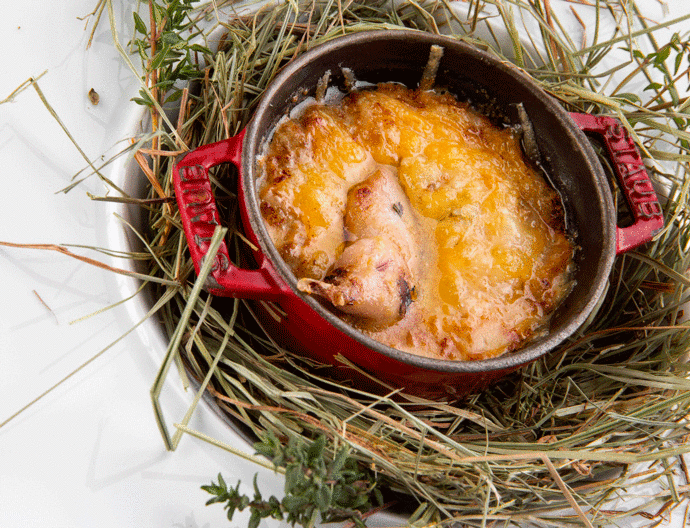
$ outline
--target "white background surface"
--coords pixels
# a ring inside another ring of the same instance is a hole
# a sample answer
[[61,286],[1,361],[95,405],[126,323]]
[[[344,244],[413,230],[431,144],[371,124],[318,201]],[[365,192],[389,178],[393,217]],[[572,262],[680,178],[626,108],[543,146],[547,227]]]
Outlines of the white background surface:
[[[203,442],[185,436],[176,452],[166,452],[153,416],[149,392],[164,350],[152,348],[144,335],[131,334],[40,401],[0,429],[0,528],[62,527],[175,527],[194,528],[228,526],[221,506],[204,507],[209,495],[199,489],[222,471],[229,484],[241,478],[248,494],[256,467]],[[119,277],[54,252],[0,248],[0,423],[120,337],[134,325],[136,309],[128,304],[79,322],[71,323],[125,298]],[[99,166],[102,154],[119,152],[140,111],[129,99],[138,91],[137,82],[113,48],[106,14],[89,51],[83,16],[95,8],[95,0],[65,2],[22,2],[0,8],[0,33],[8,45],[4,70],[0,78],[0,99],[4,99],[25,80],[47,71],[37,82],[49,102],[86,155]],[[74,244],[109,248],[108,206],[88,199],[86,191],[101,195],[106,191],[95,176],[68,194],[57,193],[87,164],[42,103],[32,87],[0,107],[0,165],[2,169],[0,240],[8,242]],[[198,410],[193,426],[246,449],[205,407]],[[183,417],[185,405],[167,405],[169,426]],[[279,492],[281,483],[268,471],[262,481],[267,492]],[[114,2],[118,18],[132,20],[122,7],[133,2]],[[114,265],[124,265],[94,252],[73,250]],[[93,107],[86,94],[93,87],[100,95],[100,103]],[[247,526],[239,515],[231,525]]]
[[[248,494],[256,467],[208,444],[185,436],[176,452],[166,452],[154,421],[149,391],[164,351],[143,332],[130,334],[33,406],[0,429],[0,528],[61,527],[185,527],[246,526],[244,516],[228,524],[220,507],[204,507],[209,496],[198,488],[222,472],[229,483],[241,478]],[[73,322],[123,299],[123,281],[109,273],[53,252],[0,248],[0,423],[115,341],[136,322],[137,308],[126,304],[79,322]],[[81,18],[95,8],[96,0],[49,2],[30,0],[0,6],[0,33],[5,44],[3,73],[0,77],[0,100],[27,79],[46,71],[37,84],[87,156],[98,165],[102,155],[116,153],[136,120],[137,109],[129,100],[138,90],[137,82],[114,50],[106,19],[102,22],[91,49],[86,49],[88,33]],[[0,107],[0,164],[2,175],[0,238],[1,242],[73,244],[107,247],[112,238],[108,206],[88,199],[85,193],[103,194],[104,186],[93,176],[69,194],[58,193],[87,164],[44,106],[32,87]],[[204,406],[199,407],[192,426],[252,452]],[[169,424],[180,420],[186,408],[174,391],[167,407]],[[270,472],[262,471],[261,485],[266,493],[278,493],[283,483]],[[657,20],[664,19],[659,1],[648,0],[649,16]],[[686,0],[671,0],[671,13],[677,16],[690,9]],[[131,16],[123,6],[133,2],[115,2],[116,15],[129,23]],[[93,87],[100,95],[100,105],[92,106],[86,94]],[[115,260],[76,248],[74,251],[117,265]]]

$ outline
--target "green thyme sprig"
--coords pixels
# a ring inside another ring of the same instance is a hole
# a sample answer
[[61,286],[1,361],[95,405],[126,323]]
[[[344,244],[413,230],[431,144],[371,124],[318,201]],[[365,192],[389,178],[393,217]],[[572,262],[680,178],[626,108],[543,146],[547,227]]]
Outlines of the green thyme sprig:
[[137,11],[133,12],[135,27],[135,35],[131,43],[132,47],[137,50],[150,90],[141,89],[138,97],[134,97],[133,102],[153,108],[154,102],[148,93],[159,93],[164,95],[159,102],[163,104],[176,101],[181,97],[183,84],[202,78],[204,74],[199,65],[200,57],[210,57],[211,53],[210,49],[197,42],[202,32],[197,25],[197,19],[193,15],[195,8],[192,4],[192,0],[150,0],[148,4],[149,12],[148,26]]
[[207,505],[221,503],[227,511],[227,516],[230,521],[236,512],[248,508],[251,512],[248,528],[257,528],[262,519],[271,518],[310,528],[318,522],[335,522],[350,520],[358,527],[364,527],[363,514],[378,506],[383,505],[383,497],[370,472],[363,470],[350,455],[348,447],[342,447],[332,460],[326,457],[327,440],[325,435],[320,435],[311,443],[293,437],[284,445],[272,434],[268,434],[263,441],[255,443],[254,447],[257,453],[271,459],[276,468],[283,468],[285,472],[284,497],[280,500],[274,496],[264,499],[259,489],[256,474],[254,478],[254,498],[240,493],[240,482],[230,489],[220,473],[217,482],[200,488],[215,496],[207,501]]

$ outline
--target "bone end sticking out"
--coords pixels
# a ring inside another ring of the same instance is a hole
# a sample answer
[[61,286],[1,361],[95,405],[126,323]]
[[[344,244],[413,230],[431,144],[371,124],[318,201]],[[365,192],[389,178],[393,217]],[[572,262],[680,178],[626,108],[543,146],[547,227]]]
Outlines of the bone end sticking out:
[[436,45],[432,45],[431,47],[428,61],[423,72],[419,87],[420,91],[426,91],[431,90],[434,86],[441,59],[444,53],[443,47]]
[[408,307],[412,300],[414,288],[410,271],[406,260],[401,254],[398,246],[384,237],[359,239],[345,249],[333,268],[323,280],[307,279],[299,279],[297,287],[305,293],[318,295],[343,312],[352,315],[365,322],[378,327],[390,326],[404,317]]

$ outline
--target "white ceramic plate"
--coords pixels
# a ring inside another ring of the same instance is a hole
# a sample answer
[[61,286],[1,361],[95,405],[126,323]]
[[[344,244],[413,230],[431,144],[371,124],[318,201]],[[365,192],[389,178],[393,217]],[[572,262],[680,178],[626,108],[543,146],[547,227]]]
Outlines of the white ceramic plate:
[[[204,507],[208,495],[199,489],[222,471],[228,481],[242,480],[245,492],[251,494],[251,479],[258,470],[263,492],[280,494],[282,480],[232,454],[185,436],[176,452],[166,453],[153,417],[149,391],[167,344],[154,321],[148,321],[121,339],[145,314],[144,306],[136,300],[109,308],[133,292],[134,282],[52,251],[0,247],[2,301],[0,308],[0,423],[67,376],[71,377],[0,429],[0,527],[14,528],[34,527],[217,527],[229,525],[220,506]],[[128,100],[138,91],[136,77],[127,69],[114,48],[107,21],[101,24],[90,49],[86,49],[88,34],[81,19],[97,5],[95,0],[54,3],[33,0],[1,6],[0,32],[5,38],[5,68],[0,80],[0,101],[28,78],[41,75],[37,85],[88,159],[97,166],[122,148],[122,142],[137,128],[140,110]],[[121,250],[126,247],[126,230],[112,214],[113,205],[89,200],[87,192],[101,196],[106,188],[95,175],[67,194],[59,193],[87,163],[31,87],[0,107],[0,163],[4,175],[0,203],[0,241],[23,243],[74,244]],[[252,449],[206,405],[199,406],[190,426],[249,453]],[[172,368],[163,401],[169,426],[181,419],[193,395],[181,389]],[[123,43],[131,36],[131,2],[114,1],[114,9]],[[104,174],[120,183],[125,179],[125,158],[109,165]],[[73,251],[123,268],[129,263],[77,247]],[[660,4],[655,0],[642,1],[651,18],[662,19]],[[673,0],[669,17],[687,11],[685,0]],[[573,3],[551,0],[566,16]],[[96,107],[87,95],[92,87],[101,97]],[[246,526],[246,516],[238,515],[231,525]],[[380,516],[374,525],[401,521]],[[576,6],[586,18],[586,7]]]

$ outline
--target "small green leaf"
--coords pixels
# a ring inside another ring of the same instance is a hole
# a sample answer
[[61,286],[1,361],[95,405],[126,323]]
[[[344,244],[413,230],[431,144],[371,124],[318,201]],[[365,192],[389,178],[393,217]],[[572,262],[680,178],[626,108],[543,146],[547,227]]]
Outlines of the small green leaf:
[[258,486],[258,473],[254,475],[253,484],[255,496],[254,494],[254,500],[258,502],[262,501],[262,496]]
[[164,45],[169,46],[173,46],[181,42],[184,44],[185,41],[175,32],[171,31],[165,31],[161,36],[161,41]]
[[307,459],[310,464],[315,460],[323,458],[324,451],[326,444],[326,438],[324,435],[320,435],[313,441],[307,453]]
[[151,2],[153,7],[154,19],[158,24],[166,15],[166,13],[165,8],[159,5],[154,2]]
[[290,493],[295,492],[300,488],[303,483],[305,479],[304,470],[301,465],[295,465],[288,468],[285,473],[285,486],[284,486],[286,493]]
[[655,65],[660,66],[658,65],[662,65],[664,61],[668,58],[670,54],[671,48],[670,46],[665,46],[655,54],[654,61]]
[[157,52],[152,61],[150,66],[151,70],[158,69],[163,63],[166,59],[169,51],[167,47],[163,47],[162,49]]
[[349,450],[346,448],[341,448],[338,452],[335,458],[331,464],[329,470],[329,478],[336,480],[340,478],[342,469],[343,469],[347,461],[349,454]]
[[286,495],[282,501],[282,505],[285,510],[289,512],[295,512],[304,509],[311,501],[306,497],[302,495]]
[[133,12],[133,16],[135,25],[135,30],[143,35],[147,35],[148,33],[147,27],[137,12]]
[[256,453],[256,454],[264,456],[268,458],[273,458],[274,452],[273,454],[273,449],[269,446],[265,444],[261,443],[258,443],[254,445],[254,449]]
[[364,509],[368,503],[368,496],[366,495],[356,495],[353,499],[349,506],[354,509],[360,509],[360,508]]
[[259,525],[261,520],[261,516],[257,510],[254,510],[251,515],[248,524],[248,528],[258,528]]
[[205,504],[207,506],[217,503],[221,502],[225,502],[226,498],[224,496],[220,495],[207,500]]
[[337,506],[341,507],[349,505],[350,500],[352,495],[342,486],[337,486],[333,489],[332,496],[332,503]]
[[327,511],[331,505],[331,489],[327,486],[322,486],[315,492],[315,506],[322,512]]
[[278,520],[283,520],[283,514],[280,501],[274,496],[271,496],[268,501],[268,506],[271,513],[271,517]]
[[384,498],[382,492],[376,486],[373,490],[373,493],[375,501],[375,505],[381,507],[384,503]]
[[177,101],[182,97],[182,91],[180,90],[175,90],[166,98],[165,103],[169,103]]
[[148,44],[140,40],[137,40],[133,43],[136,45],[138,53],[144,63],[148,61]]
[[193,44],[189,46],[188,47],[189,50],[197,52],[210,55],[212,54],[211,50],[206,47],[203,46],[198,44]]
[[638,104],[641,103],[641,99],[640,99],[639,95],[638,95],[634,93],[630,93],[626,92],[627,93],[620,93],[615,96],[616,99],[622,101]]
[[676,56],[674,63],[674,74],[677,74],[680,69],[682,62],[683,57],[682,53],[678,53]]

